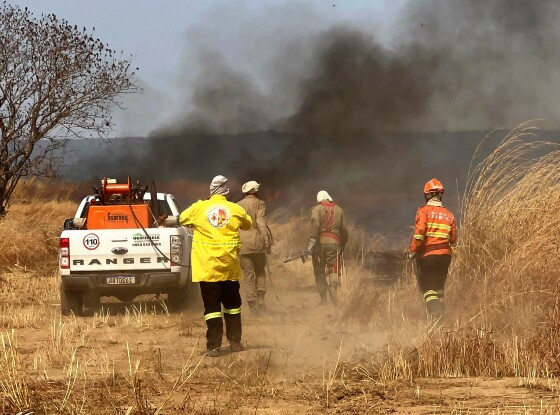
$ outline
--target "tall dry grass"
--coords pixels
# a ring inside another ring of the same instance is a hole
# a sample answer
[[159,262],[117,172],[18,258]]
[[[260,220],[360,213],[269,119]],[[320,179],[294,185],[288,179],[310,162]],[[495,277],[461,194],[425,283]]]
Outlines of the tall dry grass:
[[0,268],[5,270],[20,267],[36,270],[47,269],[51,271],[56,267],[56,261],[52,261],[57,256],[58,238],[65,219],[74,215],[76,203],[70,199],[75,190],[74,186],[62,184],[64,183],[36,180],[29,180],[21,184],[14,193],[11,204],[6,215],[0,219]]
[[0,388],[3,393],[5,401],[2,406],[3,411],[14,411],[22,412],[27,411],[31,406],[30,392],[28,386],[28,378],[24,370],[18,350],[18,346],[13,331],[9,331],[0,334]]
[[465,322],[474,322],[490,327],[535,327],[540,317],[547,315],[556,298],[560,274],[560,222],[557,215],[560,210],[560,145],[536,140],[536,129],[530,123],[522,125],[508,133],[495,150],[475,167],[470,174],[462,208],[459,244],[455,253],[449,285],[449,297],[456,306],[453,311],[455,317]]

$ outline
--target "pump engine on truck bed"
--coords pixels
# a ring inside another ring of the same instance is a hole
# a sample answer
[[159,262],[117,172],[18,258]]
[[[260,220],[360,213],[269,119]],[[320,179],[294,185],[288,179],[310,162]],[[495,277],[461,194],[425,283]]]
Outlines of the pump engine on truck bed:
[[[155,197],[143,198],[147,193],[148,187],[139,184],[133,185],[132,180],[128,177],[127,183],[119,183],[114,179],[104,178],[99,188],[93,187],[94,195],[89,198],[86,204],[83,217],[72,219],[72,223],[67,225],[79,229],[87,229],[91,230],[102,229],[122,229],[147,228],[159,225],[166,219],[167,215],[160,216],[160,209]],[[152,182],[150,195],[156,195],[155,184]]]
[[147,228],[152,226],[153,222],[153,218],[150,213],[148,204],[144,202],[143,197],[147,189],[139,185],[133,186],[130,176],[126,184],[119,184],[114,180],[105,178],[103,179],[101,188],[97,189],[97,198],[91,201],[87,212],[86,229],[117,229],[138,228],[142,227]]

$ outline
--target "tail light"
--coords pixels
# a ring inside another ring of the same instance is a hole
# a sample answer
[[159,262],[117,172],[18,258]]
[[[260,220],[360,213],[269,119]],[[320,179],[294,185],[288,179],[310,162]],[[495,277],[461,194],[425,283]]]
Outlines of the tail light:
[[70,249],[69,238],[60,238],[59,243],[59,262],[60,268],[65,269],[69,269],[70,267]]
[[183,249],[182,237],[175,235],[170,237],[171,257],[171,265],[180,265],[182,261]]

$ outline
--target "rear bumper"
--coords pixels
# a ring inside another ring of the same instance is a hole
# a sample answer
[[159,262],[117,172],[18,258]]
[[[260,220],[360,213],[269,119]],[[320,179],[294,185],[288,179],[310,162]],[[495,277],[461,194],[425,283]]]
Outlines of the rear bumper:
[[[61,282],[63,287],[67,290],[88,292],[93,291],[97,293],[101,296],[117,295],[120,293],[129,295],[154,294],[168,292],[185,286],[187,282],[187,277],[186,273],[163,271],[157,271],[139,272],[138,271],[117,273],[113,272],[91,273],[82,273],[66,275],[61,275]],[[115,275],[130,275],[135,277],[135,284],[125,285],[108,285],[105,278]]]

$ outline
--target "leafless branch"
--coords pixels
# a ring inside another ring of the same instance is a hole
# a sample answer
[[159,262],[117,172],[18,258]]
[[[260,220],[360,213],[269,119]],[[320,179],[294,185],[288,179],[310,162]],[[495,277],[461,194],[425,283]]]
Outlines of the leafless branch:
[[107,136],[111,129],[111,111],[116,106],[120,106],[119,96],[139,91],[130,59],[112,49],[85,29],[81,29],[52,14],[34,18],[28,10],[4,2],[0,7],[0,215],[4,212],[10,197],[20,178],[27,175],[52,175],[61,154],[60,150],[69,139]]

